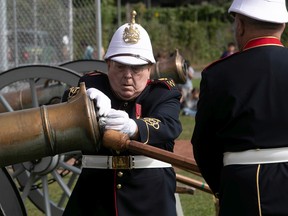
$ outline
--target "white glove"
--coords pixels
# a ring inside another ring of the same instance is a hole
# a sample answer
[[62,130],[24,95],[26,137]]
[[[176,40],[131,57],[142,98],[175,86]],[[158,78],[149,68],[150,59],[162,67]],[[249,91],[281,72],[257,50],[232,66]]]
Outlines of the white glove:
[[102,117],[99,121],[100,121],[102,125],[105,125],[105,129],[110,129],[119,131],[123,133],[128,134],[129,137],[132,137],[135,133],[137,129],[137,125],[135,121],[133,119],[129,118],[128,114],[124,111],[120,110],[111,109],[109,113],[108,113],[106,117]]
[[87,90],[87,94],[90,99],[93,100],[95,99],[96,101],[96,105],[99,110],[98,109],[99,116],[106,116],[109,112],[111,109],[111,101],[104,93],[99,90],[95,88],[90,88]]

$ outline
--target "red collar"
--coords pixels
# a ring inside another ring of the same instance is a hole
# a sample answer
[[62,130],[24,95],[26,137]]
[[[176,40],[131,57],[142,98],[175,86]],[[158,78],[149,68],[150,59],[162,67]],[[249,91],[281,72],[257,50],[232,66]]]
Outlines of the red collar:
[[279,39],[275,37],[271,37],[273,36],[269,37],[266,37],[256,38],[249,41],[248,42],[244,47],[243,51],[249,49],[261,46],[282,46],[283,48],[283,45]]

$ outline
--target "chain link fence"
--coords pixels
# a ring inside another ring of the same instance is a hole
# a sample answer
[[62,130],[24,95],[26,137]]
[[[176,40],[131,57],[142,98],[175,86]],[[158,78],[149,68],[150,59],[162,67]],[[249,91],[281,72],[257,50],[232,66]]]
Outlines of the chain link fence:
[[89,2],[89,6],[79,3],[75,7],[72,0],[8,0],[0,0],[0,72],[16,67],[24,65],[41,64],[58,65],[65,62],[83,58],[84,48],[81,43],[85,42],[89,43],[94,48],[96,48],[96,29],[97,25],[96,6],[95,0],[85,1],[86,3]]

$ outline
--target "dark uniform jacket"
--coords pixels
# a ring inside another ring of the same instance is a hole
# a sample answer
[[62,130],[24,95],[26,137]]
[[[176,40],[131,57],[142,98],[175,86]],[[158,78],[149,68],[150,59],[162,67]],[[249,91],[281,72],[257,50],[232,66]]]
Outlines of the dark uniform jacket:
[[[99,216],[176,216],[175,196],[176,182],[174,168],[155,168],[115,170],[111,169],[92,169],[84,168],[81,173],[65,210],[64,215]],[[181,95],[172,80],[152,80],[147,83],[147,86],[141,94],[133,101],[123,101],[118,99],[111,90],[107,75],[102,73],[94,72],[80,78],[79,83],[84,81],[87,89],[93,87],[98,89],[107,95],[111,100],[112,108],[116,109],[125,110],[136,122],[139,129],[140,138],[138,141],[169,151],[173,151],[174,141],[180,134],[183,129],[179,120],[180,104],[180,99]],[[121,153],[103,147],[95,154],[102,155],[133,155],[131,152],[125,151]],[[87,151],[82,154],[92,154]]]
[[288,49],[283,47],[280,41],[272,36],[253,40],[248,43],[243,51],[232,55],[209,66],[202,73],[202,79],[200,85],[200,96],[196,118],[196,123],[191,142],[193,146],[194,156],[203,176],[214,193],[219,193],[220,201],[220,215],[235,216],[278,215],[288,215],[288,163],[281,163],[254,165],[230,165],[223,167],[223,152],[237,152],[252,149],[260,149],[284,147],[288,147]]

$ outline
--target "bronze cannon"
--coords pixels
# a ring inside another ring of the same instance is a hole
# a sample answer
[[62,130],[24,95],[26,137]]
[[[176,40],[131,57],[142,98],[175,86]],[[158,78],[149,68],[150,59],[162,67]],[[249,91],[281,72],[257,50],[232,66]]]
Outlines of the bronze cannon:
[[186,82],[188,74],[187,70],[188,70],[185,59],[181,56],[178,50],[177,48],[171,57],[163,59],[157,61],[152,70],[151,75],[151,79],[155,79],[163,77],[168,77],[173,79],[176,84],[183,84]]
[[[0,124],[0,131],[2,131],[0,146],[0,167],[48,156],[52,156],[70,151],[80,150],[95,151],[96,152],[100,137],[95,110],[92,101],[87,98],[84,83],[80,87],[81,91],[70,101],[64,104],[55,104],[47,106],[43,105],[38,108],[34,108],[18,111],[0,114],[0,120],[3,124]],[[63,115],[66,121],[58,121]]]
[[[87,151],[97,151],[101,135],[97,127],[97,115],[94,110],[94,104],[87,98],[83,89],[72,99],[68,103],[57,104],[63,92],[67,85],[63,85],[63,79],[58,82],[54,82],[53,85],[35,85],[35,91],[31,91],[21,88],[21,92],[3,93],[2,95],[11,107],[10,113],[0,113],[1,131],[5,131],[3,138],[3,147],[1,147],[2,143],[2,138],[0,138],[0,165],[4,176],[8,176],[5,170],[4,166],[9,166],[7,169],[10,173],[10,164],[16,169],[12,175],[20,184],[19,190],[23,191],[21,195],[22,199],[29,197],[39,209],[43,211],[48,215],[61,215],[62,210],[50,200],[51,214],[46,204],[43,206],[42,201],[46,199],[41,191],[37,192],[42,186],[30,185],[29,181],[40,179],[40,177],[43,182],[43,178],[51,172],[58,173],[60,169],[54,164],[59,162],[65,156],[64,161],[69,163],[69,164],[64,166],[64,170],[72,170],[77,169],[75,176],[80,173],[81,169],[78,162],[81,148]],[[151,78],[166,77],[170,77],[174,79],[179,83],[183,83],[186,79],[186,75],[184,60],[177,51],[175,55],[171,56],[169,61],[164,61],[158,65],[164,72],[152,73]],[[198,170],[193,161],[186,161],[186,158],[175,158],[181,166],[183,159],[187,167]],[[83,115],[82,121],[78,118],[72,118],[73,113],[63,113],[66,110],[73,110]],[[45,67],[37,67],[37,74],[47,74],[52,72],[50,68],[46,71]],[[68,85],[75,86],[81,74],[73,74],[73,81],[69,81]],[[87,68],[80,73],[90,72],[96,66],[91,62],[91,68]],[[34,92],[39,104],[35,106],[31,98]],[[60,77],[58,73],[52,76],[46,76],[50,80]],[[66,121],[59,123],[59,118],[65,115]],[[24,177],[18,173],[23,171],[23,166],[25,173],[30,173]],[[130,148],[135,148],[135,143],[128,141]],[[64,67],[73,69],[75,65],[66,64]],[[76,154],[68,157],[66,152],[76,152]],[[9,111],[6,106],[2,106],[3,112]],[[70,158],[74,160],[74,164],[70,165]],[[68,185],[71,189],[72,183],[69,179]],[[143,149],[136,147],[136,151],[143,151]],[[154,157],[163,156],[161,152]],[[101,61],[101,65],[105,68],[105,63]],[[74,134],[82,134],[78,138]],[[69,192],[65,192],[67,197],[69,197]],[[35,76],[36,72],[28,78]],[[2,83],[3,78],[0,82],[0,88]],[[16,138],[22,136],[21,140]],[[43,163],[48,166],[43,167]],[[36,186],[36,190],[31,189]],[[11,129],[7,132],[7,128]],[[164,160],[168,157],[164,156]]]
[[71,88],[76,92],[72,98],[64,103],[56,104],[23,110],[10,113],[4,113],[0,114],[0,121],[5,123],[0,125],[0,131],[2,131],[0,146],[0,167],[48,156],[52,156],[70,151],[81,150],[92,153],[97,151],[100,147],[101,142],[107,147],[112,143],[118,143],[126,146],[126,148],[134,152],[143,154],[172,164],[184,169],[199,172],[196,164],[191,160],[157,148],[134,141],[129,140],[128,135],[113,131],[108,131],[103,134],[101,134],[98,124],[96,110],[93,102],[86,95],[85,83],[80,83],[80,87]]

